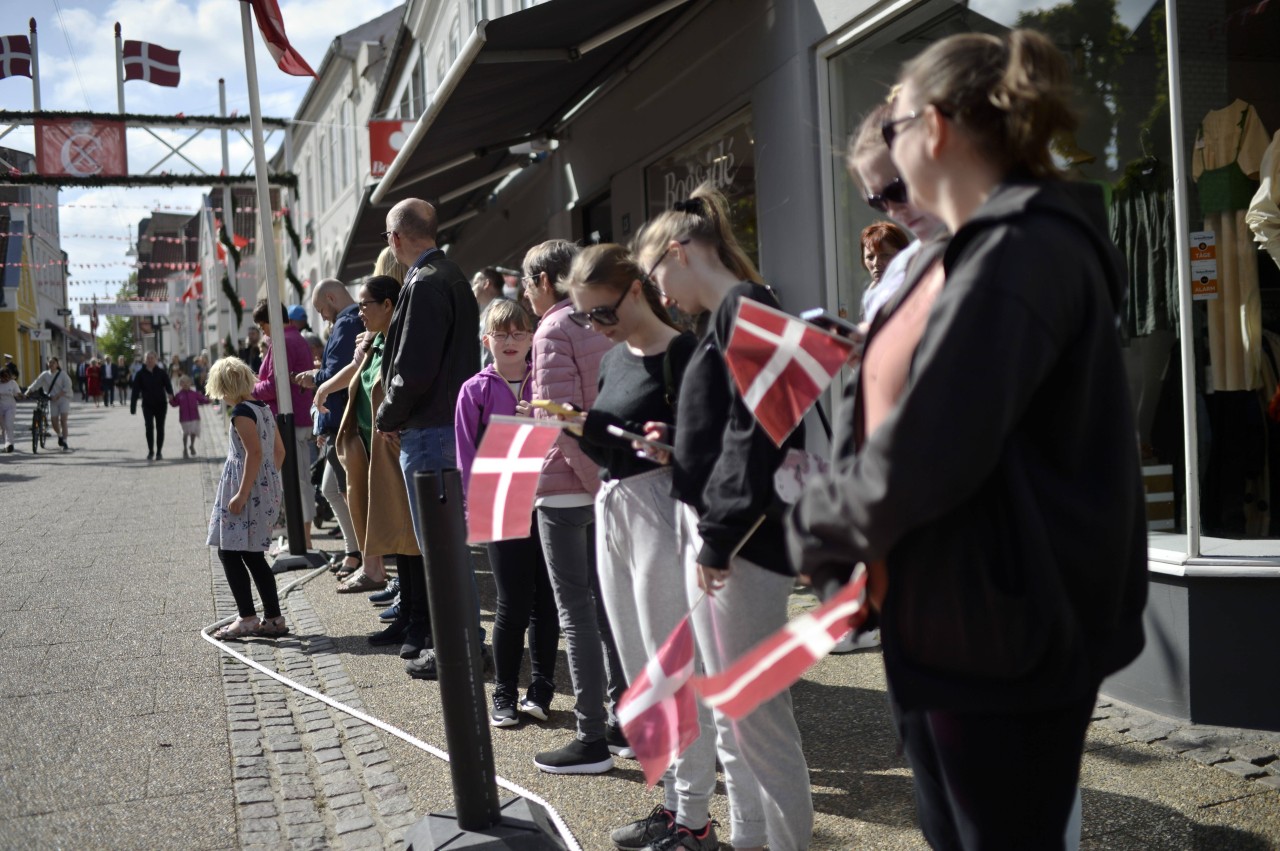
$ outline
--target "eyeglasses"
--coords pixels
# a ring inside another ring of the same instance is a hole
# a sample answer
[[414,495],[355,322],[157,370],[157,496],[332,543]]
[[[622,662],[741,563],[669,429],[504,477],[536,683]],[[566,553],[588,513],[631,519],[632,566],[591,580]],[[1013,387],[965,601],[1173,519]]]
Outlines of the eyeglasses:
[[611,306],[599,306],[587,311],[581,311],[571,312],[567,317],[582,328],[590,329],[594,323],[603,326],[614,326],[620,321],[616,312],[631,291],[629,287],[621,295],[619,299]]
[[529,332],[520,331],[522,332],[500,333],[502,334],[492,333],[487,335],[493,340],[500,343],[513,342],[522,343],[528,340],[531,336]]
[[520,279],[522,283],[523,287],[527,289],[536,286],[540,279],[541,273],[528,276],[522,276]]
[[381,304],[381,300],[362,300],[357,302],[359,310],[364,310],[368,307],[372,305]]
[[380,233],[381,238],[385,241],[389,241],[390,236],[396,233],[394,230],[388,230]]
[[[913,111],[899,118],[886,120],[881,123],[881,133],[887,147],[892,148],[894,141],[899,134],[898,126],[923,117],[924,111]],[[947,119],[952,118],[953,113],[948,109],[936,104],[930,104],[938,114]]]
[[907,204],[909,195],[907,186],[901,177],[897,177],[883,188],[880,193],[867,195],[864,200],[870,207],[883,213],[887,213],[889,204]]

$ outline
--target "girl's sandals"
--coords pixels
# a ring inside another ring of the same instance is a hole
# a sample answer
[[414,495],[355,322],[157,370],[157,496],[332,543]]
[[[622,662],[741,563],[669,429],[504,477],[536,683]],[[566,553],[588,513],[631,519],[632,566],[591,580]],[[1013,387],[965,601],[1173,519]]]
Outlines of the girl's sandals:
[[285,636],[289,634],[289,629],[283,616],[263,620],[259,625],[254,634],[260,637],[267,638],[277,638]]
[[211,637],[219,641],[236,640],[257,635],[262,624],[257,617],[252,618],[239,618],[232,623],[222,627],[213,633]]
[[[350,577],[363,567],[363,560],[360,553],[346,553],[339,569],[336,571],[335,576],[340,580],[344,580]],[[346,564],[346,560],[354,559],[356,563],[354,565]]]
[[356,574],[348,581],[340,585],[337,589],[337,593],[361,593],[381,590],[386,588],[387,583],[385,579],[381,581],[374,580],[367,574],[362,571]]

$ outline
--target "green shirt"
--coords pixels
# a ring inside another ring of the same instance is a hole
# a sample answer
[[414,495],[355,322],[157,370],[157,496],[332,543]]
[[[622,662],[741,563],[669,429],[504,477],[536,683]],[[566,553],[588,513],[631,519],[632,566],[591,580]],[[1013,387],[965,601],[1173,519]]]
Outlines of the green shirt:
[[356,402],[357,427],[367,453],[371,453],[371,444],[374,421],[374,412],[372,406],[372,389],[379,377],[384,345],[384,337],[381,332],[376,334],[370,343],[371,354],[361,372]]

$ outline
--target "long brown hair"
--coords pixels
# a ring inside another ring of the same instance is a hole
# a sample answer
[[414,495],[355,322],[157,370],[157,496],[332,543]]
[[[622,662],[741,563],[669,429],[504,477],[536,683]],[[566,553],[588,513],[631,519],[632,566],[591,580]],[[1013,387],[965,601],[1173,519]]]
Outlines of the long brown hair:
[[663,304],[661,295],[655,283],[646,276],[628,248],[618,244],[606,243],[587,247],[577,254],[565,279],[566,286],[575,290],[601,287],[620,295],[629,288],[634,281],[639,281],[647,304],[657,317],[671,327],[679,329]]
[[696,188],[687,201],[678,202],[645,224],[636,236],[633,246],[635,256],[651,253],[656,256],[671,240],[682,241],[692,239],[714,247],[722,264],[741,280],[763,283],[760,273],[742,248],[733,232],[728,213],[728,204],[723,194],[709,182],[704,182]]

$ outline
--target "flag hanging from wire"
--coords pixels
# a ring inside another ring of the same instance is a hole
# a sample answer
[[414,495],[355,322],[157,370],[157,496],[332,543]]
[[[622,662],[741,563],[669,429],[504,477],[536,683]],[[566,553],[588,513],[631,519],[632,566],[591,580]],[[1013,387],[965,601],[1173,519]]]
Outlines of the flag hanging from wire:
[[472,465],[467,491],[468,544],[529,537],[537,484],[545,457],[558,437],[563,424],[556,421],[515,417],[495,416],[490,419]]
[[122,49],[124,76],[125,81],[140,80],[164,87],[178,87],[180,80],[179,51],[136,40],[124,40]]
[[23,35],[0,36],[0,79],[16,76],[32,77],[32,51],[28,37]]
[[291,45],[286,35],[282,15],[277,0],[250,0],[264,42],[280,70],[294,76],[316,76],[315,72],[295,49]]
[[742,298],[725,356],[736,385],[749,409],[777,446],[782,444],[829,385],[854,348],[853,342],[825,331],[776,309],[751,299]]

